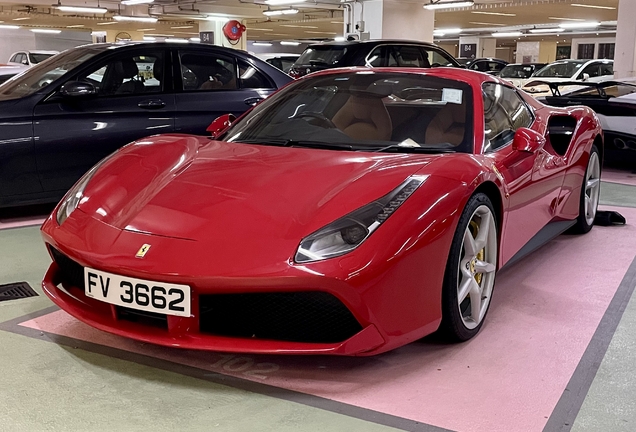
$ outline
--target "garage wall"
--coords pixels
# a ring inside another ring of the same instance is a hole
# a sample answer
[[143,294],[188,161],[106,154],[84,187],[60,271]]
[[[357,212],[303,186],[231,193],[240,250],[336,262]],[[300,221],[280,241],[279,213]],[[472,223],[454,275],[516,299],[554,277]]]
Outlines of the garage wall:
[[92,42],[90,32],[74,31],[63,31],[59,34],[55,35],[47,34],[37,34],[25,29],[18,29],[14,30],[2,30],[2,43],[0,43],[0,64],[8,61],[12,53],[23,50],[35,50],[33,49],[63,51],[70,48]]

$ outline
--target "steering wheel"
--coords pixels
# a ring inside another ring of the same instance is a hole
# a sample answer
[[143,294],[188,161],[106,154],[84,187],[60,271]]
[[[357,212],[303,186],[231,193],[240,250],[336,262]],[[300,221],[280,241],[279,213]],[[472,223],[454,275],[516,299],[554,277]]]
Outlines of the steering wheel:
[[[332,120],[328,118],[321,112],[308,111],[306,112],[302,112],[297,114],[294,118],[299,118],[308,119],[308,123],[328,129],[337,129],[337,127]],[[317,120],[317,123],[312,123],[312,120]]]

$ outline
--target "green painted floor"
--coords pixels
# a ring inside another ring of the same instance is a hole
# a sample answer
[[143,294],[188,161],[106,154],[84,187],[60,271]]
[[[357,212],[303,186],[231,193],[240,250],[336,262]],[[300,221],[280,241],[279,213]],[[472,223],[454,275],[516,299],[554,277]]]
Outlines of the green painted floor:
[[[341,414],[192,377],[51,342],[44,337],[40,340],[0,330],[0,431],[226,431],[230,432],[285,431],[374,431],[397,430],[382,425]],[[576,431],[636,431],[636,302],[633,298],[628,306],[572,429]],[[50,307],[51,303],[41,292],[38,285],[50,261],[36,227],[0,230],[0,284],[25,280],[40,293],[39,297],[0,303],[0,323]],[[609,204],[636,207],[636,187],[603,183],[602,199]]]

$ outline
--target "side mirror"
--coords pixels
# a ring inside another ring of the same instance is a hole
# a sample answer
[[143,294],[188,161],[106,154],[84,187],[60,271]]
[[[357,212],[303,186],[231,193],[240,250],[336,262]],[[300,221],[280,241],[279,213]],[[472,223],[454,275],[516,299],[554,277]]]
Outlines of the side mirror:
[[27,66],[29,65],[28,60],[24,59],[26,60],[22,60],[22,62],[20,62],[24,65],[28,65]]
[[588,73],[583,73],[582,81],[588,81],[590,77]]
[[59,93],[64,97],[78,97],[96,95],[98,90],[90,83],[78,81],[70,81],[61,86]]
[[225,114],[215,119],[208,127],[206,131],[210,133],[213,139],[215,139],[221,135],[224,131],[230,127],[232,123],[236,120],[236,116],[232,114]]
[[545,137],[533,130],[528,128],[520,128],[516,131],[512,145],[513,150],[515,151],[527,153],[534,153],[543,147],[546,141]]

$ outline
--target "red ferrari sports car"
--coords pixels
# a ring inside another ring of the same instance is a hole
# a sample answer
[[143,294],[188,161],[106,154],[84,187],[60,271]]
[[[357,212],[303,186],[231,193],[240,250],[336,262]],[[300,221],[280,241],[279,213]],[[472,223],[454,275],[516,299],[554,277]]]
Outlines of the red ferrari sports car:
[[81,321],[108,332],[151,343],[192,349],[260,353],[370,355],[390,350],[438,331],[454,342],[470,339],[481,329],[490,303],[497,270],[568,228],[583,233],[592,228],[599,197],[603,134],[595,114],[587,107],[550,108],[493,76],[459,69],[437,68],[429,69],[343,69],[314,74],[289,85],[228,126],[229,116],[212,123],[213,138],[184,135],[158,135],[131,143],[99,163],[71,189],[41,228],[53,261],[43,281],[44,290],[57,305]]

